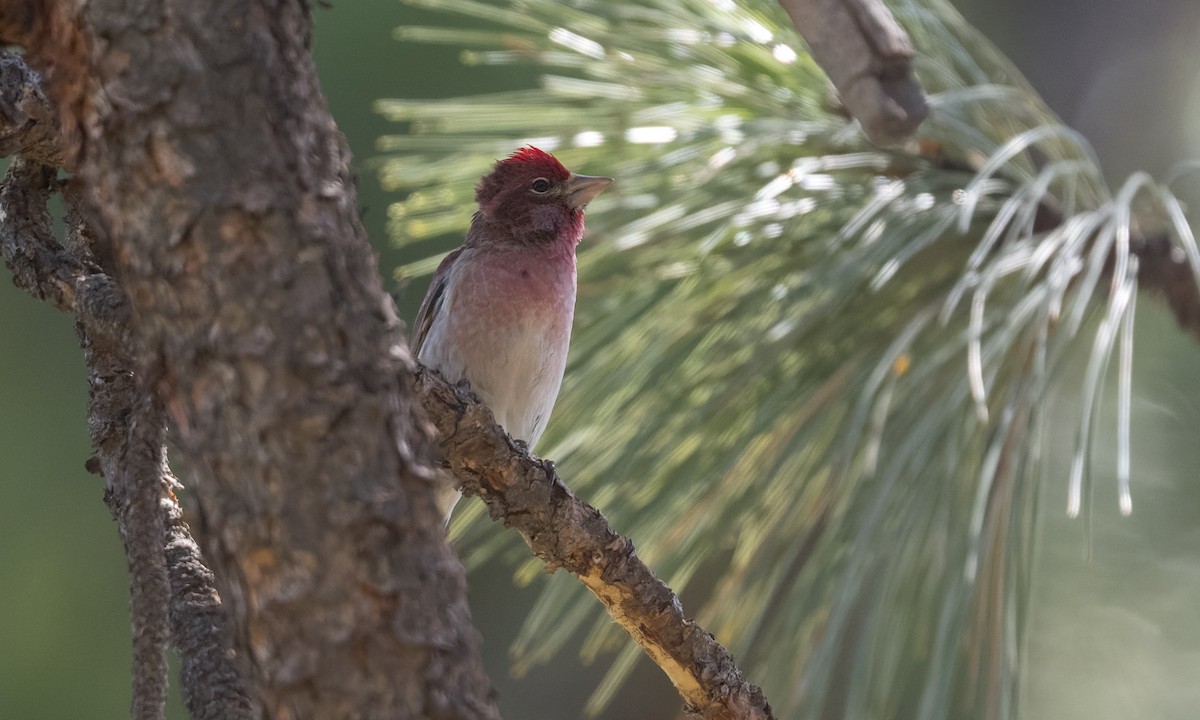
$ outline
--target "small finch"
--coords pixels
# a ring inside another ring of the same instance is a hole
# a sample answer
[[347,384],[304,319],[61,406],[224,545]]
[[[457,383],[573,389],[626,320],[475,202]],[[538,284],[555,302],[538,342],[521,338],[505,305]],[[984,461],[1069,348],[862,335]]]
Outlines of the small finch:
[[[545,429],[562,382],[568,351],[576,294],[576,248],[584,233],[584,207],[612,182],[612,178],[577,175],[569,171],[554,157],[534,147],[525,147],[499,162],[475,186],[478,206],[463,244],[446,256],[435,273],[415,320],[413,346],[420,363],[439,371],[451,383],[465,379],[510,436],[533,447]],[[438,501],[447,519],[460,495],[454,491]]]

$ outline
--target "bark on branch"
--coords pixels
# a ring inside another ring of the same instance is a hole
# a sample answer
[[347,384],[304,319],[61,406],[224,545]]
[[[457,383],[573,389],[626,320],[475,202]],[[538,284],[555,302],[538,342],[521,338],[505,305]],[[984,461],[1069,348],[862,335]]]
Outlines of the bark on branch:
[[63,157],[55,115],[42,89],[40,76],[27,65],[18,54],[0,51],[0,157],[11,157],[19,154],[27,160],[55,167],[63,165]]
[[761,690],[746,680],[725,647],[684,615],[679,599],[636,555],[632,543],[612,530],[600,512],[574,495],[560,480],[552,462],[536,458],[512,440],[495,422],[490,411],[462,389],[450,385],[435,372],[422,368],[418,373],[422,404],[437,428],[443,456],[465,494],[478,496],[486,503],[492,517],[517,530],[535,553],[551,570],[562,568],[577,576],[670,679],[683,698],[687,712],[711,720],[767,720],[773,716]]
[[778,0],[791,19],[794,26],[810,47],[814,58],[830,78],[850,114],[859,121],[871,142],[883,146],[895,145],[908,139],[929,113],[923,91],[913,74],[912,61],[915,52],[908,36],[881,0]]
[[[231,616],[233,642],[248,671],[254,714],[278,718],[384,717],[484,720],[499,717],[467,609],[464,571],[448,545],[433,499],[440,479],[431,469],[432,443],[421,432],[400,327],[361,225],[347,149],[326,108],[311,57],[311,19],[306,2],[231,0],[215,5],[179,0],[94,0],[84,4],[34,0],[0,0],[0,39],[24,45],[27,59],[43,76],[88,220],[110,244],[95,260],[130,301],[125,345],[147,412],[163,411],[179,458],[189,466],[199,537]],[[207,579],[203,569],[190,565],[179,572],[172,598],[190,598],[192,612],[214,610],[215,593],[184,591],[183,584]],[[69,309],[79,272],[71,270],[40,290],[41,296]],[[195,659],[202,664],[222,654],[200,636]],[[179,524],[168,522],[174,558]],[[154,466],[154,453],[142,452],[138,466]],[[238,717],[217,712],[197,717]]]
[[[180,657],[180,683],[190,720],[248,720],[254,716],[245,681],[235,661],[236,656],[230,640],[226,613],[216,588],[215,577],[203,561],[200,550],[183,518],[182,508],[172,496],[161,501],[166,523],[166,558],[170,584],[169,624],[172,642]],[[174,478],[168,475],[167,482],[174,484]]]
[[[168,681],[165,651],[169,637],[179,650],[184,669],[182,686],[185,702],[194,719],[248,719],[250,707],[242,680],[233,664],[233,655],[211,574],[202,575],[199,584],[193,579],[203,567],[197,553],[166,553],[166,524],[171,528],[171,548],[195,548],[169,486],[163,443],[164,420],[151,395],[139,386],[124,342],[129,305],[116,283],[91,260],[91,252],[76,202],[68,199],[68,242],[66,248],[53,236],[46,204],[52,191],[59,187],[56,169],[18,156],[0,187],[0,248],[18,286],[58,308],[75,314],[77,331],[85,353],[90,388],[87,423],[97,457],[89,466],[106,478],[105,500],[118,523],[130,574],[130,610],[133,639],[132,716],[135,720],[156,720],[164,716]],[[202,624],[175,619],[196,616],[192,596],[206,597],[215,611],[198,617]],[[19,133],[6,132],[0,123],[0,134],[20,142]],[[188,671],[199,665],[202,672]]]

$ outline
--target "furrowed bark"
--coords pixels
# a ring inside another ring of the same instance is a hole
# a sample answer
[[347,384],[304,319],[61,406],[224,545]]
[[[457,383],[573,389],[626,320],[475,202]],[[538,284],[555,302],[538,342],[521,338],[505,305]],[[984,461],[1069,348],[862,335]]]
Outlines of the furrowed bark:
[[631,541],[615,533],[600,512],[575,496],[559,479],[552,463],[535,457],[513,442],[495,422],[490,411],[462,389],[450,385],[435,372],[422,367],[418,374],[424,408],[437,427],[442,453],[464,494],[478,496],[486,503],[492,517],[517,530],[549,570],[564,568],[573,574],[598,597],[615,621],[621,625],[667,675],[680,693],[687,713],[710,720],[766,720],[773,717],[761,690],[746,680],[725,647],[684,615],[678,597],[637,558]]
[[[0,226],[0,249],[17,285],[36,297],[75,315],[89,380],[88,427],[97,456],[87,462],[90,469],[106,477],[105,499],[119,527],[131,576],[130,606],[133,643],[132,718],[163,718],[167,687],[166,650],[169,613],[173,623],[169,633],[183,664],[182,690],[192,718],[250,718],[250,703],[237,670],[212,576],[203,565],[169,487],[176,484],[166,468],[162,411],[150,402],[151,395],[138,385],[126,344],[129,306],[117,283],[96,264],[77,192],[66,191],[66,247],[53,236],[47,202],[52,191],[62,189],[55,168],[42,163],[64,159],[54,115],[40,86],[41,78],[14,53],[0,53],[0,108],[7,110],[0,120],[0,152],[18,154],[0,190],[0,207],[5,218]],[[172,532],[165,558],[165,521]],[[196,597],[203,598],[206,612],[197,609]]]
[[[89,220],[111,244],[100,261],[124,291],[131,307],[128,333],[135,374],[167,415],[178,455],[191,470],[199,536],[231,615],[233,640],[248,669],[255,714],[276,718],[498,718],[466,604],[464,572],[447,544],[433,496],[440,477],[429,468],[433,447],[416,414],[408,353],[357,216],[356,195],[344,143],[325,107],[310,56],[311,21],[304,2],[91,2],[80,16],[64,16],[65,3],[0,1],[0,38],[38,43],[28,54],[48,79],[48,98],[62,116],[61,127],[79,129],[78,143],[66,143]],[[84,101],[66,91],[85,87]]]
[[161,426],[155,427],[149,413],[136,413],[131,404],[144,396],[137,389],[119,338],[111,332],[128,314],[121,295],[77,245],[65,249],[52,235],[47,202],[57,184],[55,168],[19,157],[13,161],[0,189],[0,248],[18,286],[34,296],[77,315],[77,330],[84,348],[91,389],[87,423],[106,481],[105,498],[121,533],[130,577],[130,610],[133,641],[132,717],[136,720],[157,720],[164,716],[167,691],[167,580],[163,547],[164,533],[158,503],[163,494],[157,465],[146,466],[162,453]]

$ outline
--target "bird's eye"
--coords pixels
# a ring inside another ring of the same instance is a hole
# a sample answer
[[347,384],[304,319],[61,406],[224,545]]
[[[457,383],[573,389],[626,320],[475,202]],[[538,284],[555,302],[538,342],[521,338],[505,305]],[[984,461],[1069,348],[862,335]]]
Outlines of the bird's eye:
[[547,193],[551,189],[551,184],[546,178],[536,178],[531,185],[531,190],[536,193],[541,194]]

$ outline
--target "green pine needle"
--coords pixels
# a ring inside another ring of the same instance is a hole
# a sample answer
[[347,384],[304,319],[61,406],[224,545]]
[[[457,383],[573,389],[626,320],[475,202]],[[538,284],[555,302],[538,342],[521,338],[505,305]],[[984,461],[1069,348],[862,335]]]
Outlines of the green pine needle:
[[[467,64],[532,64],[546,69],[539,89],[439,101],[380,100],[378,110],[403,125],[403,133],[381,139],[384,183],[408,195],[388,213],[394,238],[405,245],[441,237],[443,249],[458,243],[471,214],[473,182],[498,158],[527,142],[554,152],[572,169],[615,176],[618,183],[589,209],[587,237],[580,249],[580,292],[570,366],[541,454],[556,459],[573,489],[599,507],[766,691],[780,717],[913,718],[1012,717],[1027,597],[1047,387],[1076,347],[1090,348],[1071,484],[1072,511],[1085,506],[1092,417],[1114,355],[1124,424],[1117,433],[1124,511],[1129,511],[1129,382],[1137,279],[1130,227],[1167,232],[1200,275],[1200,255],[1178,203],[1166,188],[1141,175],[1111,193],[1088,146],[1052,116],[1011,65],[940,0],[903,0],[890,4],[913,38],[932,111],[912,147],[892,153],[871,148],[836,108],[823,77],[773,2],[714,0],[602,1],[514,0],[493,5],[463,0],[423,0],[413,4],[473,17],[488,29],[401,28],[398,38],[460,46]],[[596,712],[618,690],[638,655],[577,582],[558,576],[548,581],[514,648],[518,670],[548,660],[583,637],[587,659],[624,647],[588,708]],[[454,521],[474,563],[525,556],[470,503]],[[429,274],[438,257],[399,269],[407,277]],[[527,583],[541,574],[536,562],[526,558],[517,577]]]

